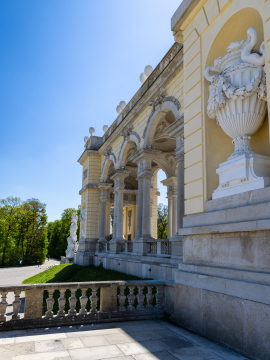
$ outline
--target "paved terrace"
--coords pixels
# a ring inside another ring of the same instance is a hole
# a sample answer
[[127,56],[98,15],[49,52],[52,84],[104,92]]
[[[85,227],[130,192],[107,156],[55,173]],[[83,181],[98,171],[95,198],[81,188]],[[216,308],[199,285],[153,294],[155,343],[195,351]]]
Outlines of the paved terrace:
[[[85,360],[109,359],[118,360],[218,360],[244,360],[244,357],[188,331],[160,320],[145,320],[143,321],[136,321],[63,327],[54,328],[21,330],[5,332],[0,332],[0,360]],[[47,266],[60,262],[52,260],[39,267],[35,266],[19,268],[0,269],[0,285],[20,285],[24,279],[45,270]]]
[[147,320],[143,321],[139,321],[108,324],[99,324],[69,327],[42,329],[36,329],[5,332],[0,333],[0,359],[7,360],[94,360],[102,359],[125,360],[222,360],[244,360],[245,358],[227,349],[181,328],[159,320]]

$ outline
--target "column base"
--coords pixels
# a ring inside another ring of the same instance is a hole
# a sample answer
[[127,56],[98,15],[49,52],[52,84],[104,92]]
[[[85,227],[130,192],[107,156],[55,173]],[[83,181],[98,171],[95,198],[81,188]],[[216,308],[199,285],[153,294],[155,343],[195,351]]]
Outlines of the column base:
[[132,241],[133,246],[133,250],[132,253],[136,255],[145,255],[149,252],[149,248],[150,248],[149,242],[146,241],[150,239],[148,238],[146,238],[146,239],[142,236],[139,237],[135,237]]
[[180,235],[177,234],[175,235],[169,239],[169,240],[171,244],[171,258],[175,258],[181,260],[183,257],[183,237]]
[[109,253],[115,254],[119,253],[119,241],[117,239],[113,239],[109,241],[110,245],[110,248]]
[[86,266],[93,265],[93,257],[95,253],[96,249],[96,244],[98,240],[99,239],[88,239],[82,238],[79,240],[77,253],[75,255],[74,259],[74,263],[79,265]]
[[225,162],[219,165],[219,167],[216,171],[219,176],[219,187],[212,193],[212,199],[215,199],[237,194],[258,189],[264,188],[270,185],[270,157],[259,155],[253,153],[249,153],[230,159],[230,158]]

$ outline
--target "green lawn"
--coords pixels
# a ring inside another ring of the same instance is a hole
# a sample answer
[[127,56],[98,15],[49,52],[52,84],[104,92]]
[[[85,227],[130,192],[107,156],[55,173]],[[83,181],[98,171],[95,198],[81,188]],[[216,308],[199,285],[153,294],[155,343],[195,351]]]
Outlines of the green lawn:
[[68,282],[108,281],[113,280],[137,280],[141,278],[112,270],[108,270],[101,267],[95,267],[93,266],[85,267],[73,264],[62,264],[53,267],[42,272],[41,273],[24,280],[23,284],[53,283]]
[[[108,281],[115,280],[139,280],[140,278],[120,272],[105,269],[102,267],[95,267],[93,266],[85,267],[73,264],[61,264],[63,265],[58,265],[44,271],[23,281],[23,284],[53,283],[68,282]],[[55,290],[53,296],[55,301],[53,309],[55,315],[59,309],[58,304],[58,299],[60,296],[59,290]],[[71,294],[68,288],[65,293],[66,300],[65,311],[67,313],[69,309],[69,304],[68,300]],[[43,315],[45,314],[46,308],[46,300],[48,297],[48,293],[45,289],[43,300]],[[77,302],[77,312],[80,308],[79,296],[80,297],[82,293],[79,288],[76,292]],[[90,297],[92,293],[91,289],[87,289],[86,295]],[[91,307],[90,299],[87,304],[87,310],[89,311]],[[129,295],[129,289],[128,286],[125,290],[125,294]],[[96,295],[100,298],[100,290],[99,288]],[[99,310],[100,302],[98,299],[97,309]],[[144,293],[146,294],[148,288],[144,288]],[[153,294],[157,293],[155,287],[153,290]],[[137,288],[135,290],[135,296],[138,292]],[[128,306],[128,302],[126,299],[126,306]],[[136,298],[135,303],[136,305],[137,300]],[[154,303],[155,305],[155,298]]]

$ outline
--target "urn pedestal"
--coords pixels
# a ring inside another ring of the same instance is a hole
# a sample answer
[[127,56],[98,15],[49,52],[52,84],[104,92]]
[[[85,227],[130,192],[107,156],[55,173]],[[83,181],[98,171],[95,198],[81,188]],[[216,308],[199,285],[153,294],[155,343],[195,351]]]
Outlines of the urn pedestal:
[[234,158],[230,159],[225,162],[220,164],[216,172],[219,176],[219,185],[212,195],[212,199],[215,199],[248,191],[264,188],[270,185],[270,157],[266,156],[258,155],[254,153],[250,153],[248,154],[244,154]]

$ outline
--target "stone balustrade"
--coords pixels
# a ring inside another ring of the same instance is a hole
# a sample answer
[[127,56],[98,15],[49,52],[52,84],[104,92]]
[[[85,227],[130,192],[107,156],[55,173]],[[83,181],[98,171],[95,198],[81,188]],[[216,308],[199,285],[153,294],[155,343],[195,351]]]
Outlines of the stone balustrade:
[[171,244],[169,240],[165,239],[160,239],[154,240],[152,239],[150,243],[149,241],[149,250],[148,254],[151,255],[161,255],[161,256],[165,255],[170,256],[171,254]]
[[[70,283],[62,283],[40,284],[0,287],[1,300],[0,303],[0,331],[7,330],[49,326],[104,322],[151,318],[161,318],[164,310],[163,304],[165,283],[162,281],[150,280],[144,281],[116,281],[94,282]],[[21,305],[20,294],[25,291],[25,304],[24,309],[20,311]],[[14,300],[11,305],[7,301],[7,296],[10,292],[14,294]],[[12,311],[7,309],[12,306]]]

